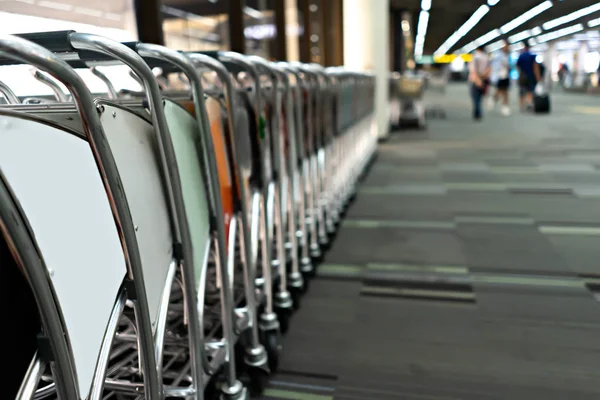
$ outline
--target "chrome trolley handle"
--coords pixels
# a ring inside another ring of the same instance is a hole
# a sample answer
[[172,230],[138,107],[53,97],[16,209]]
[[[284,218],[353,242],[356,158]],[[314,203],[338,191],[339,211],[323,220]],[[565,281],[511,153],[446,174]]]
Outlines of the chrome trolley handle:
[[91,67],[90,69],[91,73],[100,79],[107,86],[108,94],[109,99],[113,100],[118,99],[118,94],[115,88],[112,83],[104,73],[100,71],[97,67]]
[[4,83],[4,82],[0,81],[0,92],[5,98],[8,104],[19,104],[21,103],[19,99],[9,86]]
[[69,102],[67,97],[58,84],[55,79],[51,77],[46,73],[41,71],[38,69],[33,69],[32,74],[35,79],[49,87],[54,93],[55,97],[58,102],[62,103]]

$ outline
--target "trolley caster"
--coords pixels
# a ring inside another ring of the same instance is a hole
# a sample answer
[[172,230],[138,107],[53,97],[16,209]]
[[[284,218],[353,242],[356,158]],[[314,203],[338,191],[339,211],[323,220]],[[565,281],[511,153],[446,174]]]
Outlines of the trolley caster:
[[302,295],[303,295],[303,287],[289,287],[288,289],[290,293],[292,299],[293,305],[293,310],[297,310],[300,308]]
[[278,329],[273,329],[271,330],[261,331],[261,341],[266,349],[268,360],[268,364],[271,374],[272,374],[278,371],[281,352],[283,347],[281,341],[281,335]]
[[293,311],[293,302],[290,293],[286,291],[287,292],[280,292],[275,295],[274,302],[274,309],[278,319],[280,327],[280,331],[284,334],[289,330],[289,324]]
[[322,253],[319,245],[317,244],[311,244],[310,247],[310,255],[311,257],[317,264],[321,262],[323,257],[323,253]]
[[271,374],[277,371],[279,364],[280,354],[282,349],[280,329],[280,324],[277,315],[274,313],[264,313],[260,316],[258,328],[260,332],[259,334],[260,340],[266,351],[269,369]]
[[[263,368],[257,367],[249,367],[246,372],[247,377],[248,381],[247,385],[250,396],[261,396],[268,384],[270,375],[268,370]],[[247,393],[245,398],[239,398],[245,400],[250,398]],[[228,397],[227,400],[231,400]]]
[[324,235],[319,236],[320,252],[323,253],[330,248],[331,242],[329,239],[329,235],[326,234]]
[[304,287],[305,283],[302,274],[298,272],[288,274],[288,290],[292,298],[293,307],[296,311],[300,305],[300,300],[302,296],[305,292]]
[[240,381],[236,381],[235,385],[231,386],[224,384],[221,387],[220,400],[248,400],[249,398],[248,392],[246,388]]
[[279,319],[280,330],[282,334],[286,334],[289,330],[290,320],[292,314],[292,310],[290,307],[289,309],[285,308],[275,308],[275,312],[277,315],[278,321]]
[[308,289],[310,279],[316,275],[316,271],[313,265],[310,257],[302,257],[300,264],[300,270],[302,274],[304,283],[304,291],[305,293]]

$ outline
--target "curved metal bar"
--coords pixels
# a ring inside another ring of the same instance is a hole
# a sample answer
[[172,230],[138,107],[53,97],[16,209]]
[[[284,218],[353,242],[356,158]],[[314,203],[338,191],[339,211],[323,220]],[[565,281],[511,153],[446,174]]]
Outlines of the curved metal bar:
[[[274,147],[273,154],[275,168],[278,173],[276,183],[278,195],[276,195],[277,202],[277,206],[273,216],[274,220],[279,221],[279,226],[275,225],[275,235],[277,238],[277,243],[276,250],[278,266],[280,270],[280,290],[287,291],[287,281],[286,270],[287,266],[286,253],[283,249],[285,240],[284,233],[285,231],[283,226],[284,218],[283,214],[284,210],[287,205],[282,203],[281,196],[284,190],[283,180],[287,173],[286,165],[284,162],[283,145],[280,134],[281,126],[280,116],[281,114],[281,98],[279,90],[279,77],[275,69],[276,67],[262,58],[257,56],[248,56],[247,58],[256,65],[257,72],[265,75],[272,81],[272,97],[275,120],[274,132],[271,132]],[[268,185],[270,182],[263,182]],[[272,224],[276,221],[269,221]]]
[[51,88],[54,93],[55,97],[58,102],[68,102],[68,98],[54,79],[49,76],[45,73],[35,68],[32,72],[35,79],[42,83]]
[[[235,359],[233,353],[233,339],[234,335],[233,320],[225,316],[232,316],[234,307],[233,300],[233,288],[228,279],[229,263],[235,261],[235,254],[231,254],[226,247],[225,242],[219,238],[218,254],[224,262],[220,264],[221,281],[223,285],[223,292],[227,295],[223,296],[223,324],[224,336],[227,343],[226,349],[227,373],[228,386],[233,389],[239,385],[236,379]],[[195,64],[208,68],[217,73],[219,79],[225,88],[225,105],[227,114],[228,129],[231,143],[235,143],[234,136],[235,128],[233,114],[233,104],[235,98],[233,94],[233,84],[226,68],[218,61],[206,55],[194,53],[190,53],[186,56]],[[245,188],[240,176],[236,173],[234,190],[242,208],[241,218],[242,222],[243,238],[246,244],[245,260],[253,260],[247,226],[243,223],[247,221],[247,211],[244,200],[246,195]],[[253,313],[256,308],[254,294],[247,299],[250,323],[255,325],[255,317]],[[235,146],[230,147],[231,163],[237,166],[237,155]],[[233,218],[229,228],[229,240],[235,241],[235,236],[232,237],[232,231],[238,230]],[[222,203],[221,212],[217,219],[223,224]],[[256,270],[254,265],[251,271]],[[226,230],[223,225],[223,233]]]
[[301,73],[294,65],[287,63],[278,63],[284,67],[286,72],[294,76],[297,84],[293,87],[295,100],[292,108],[294,117],[296,151],[297,155],[294,163],[298,169],[296,194],[298,197],[298,210],[297,217],[299,222],[296,234],[301,250],[301,259],[302,271],[307,273],[313,270],[312,263],[309,253],[309,249],[308,238],[309,234],[306,219],[308,188],[308,166],[307,155],[304,142],[304,121],[302,105],[302,90],[306,84],[301,77]]
[[[266,352],[260,343],[258,335],[257,304],[255,288],[256,276],[256,258],[253,250],[249,219],[251,212],[251,206],[246,200],[251,196],[247,191],[252,189],[247,187],[236,167],[238,163],[235,135],[236,129],[233,111],[235,98],[232,79],[226,67],[218,60],[204,54],[188,53],[187,55],[196,63],[217,73],[218,78],[225,87],[225,102],[228,119],[229,136],[232,170],[236,171],[235,177],[236,181],[235,187],[238,206],[241,211],[238,215],[243,244],[239,247],[244,253],[242,258],[244,262],[245,294],[251,334],[249,338],[250,348],[246,350],[256,359],[264,358],[266,362]],[[228,58],[240,56],[235,53],[229,53]]]
[[33,400],[35,395],[38,384],[46,366],[46,364],[41,360],[36,352],[27,370],[25,377],[16,397],[16,400]]
[[[218,176],[214,145],[210,133],[210,128],[204,100],[204,93],[201,80],[198,75],[192,62],[189,58],[180,53],[158,45],[140,43],[137,47],[138,52],[142,57],[154,58],[168,62],[181,69],[190,84],[193,98],[196,117],[199,129],[196,134],[200,147],[206,180],[210,207],[214,225],[211,230],[216,231],[216,243],[219,247],[220,265],[227,265],[225,242],[226,235],[224,222],[222,217],[223,211]],[[203,377],[201,373],[203,368],[207,373],[212,373],[209,361],[204,350],[204,331],[200,325],[202,320],[203,308],[195,306],[200,299],[195,297],[201,295],[201,304],[204,305],[204,288],[200,294],[195,286],[193,264],[184,262],[183,267],[190,278],[184,280],[185,288],[192,302],[188,301],[187,308],[188,315],[195,323],[188,328],[191,336],[202,343],[199,347],[197,342],[190,345],[192,364],[192,374],[198,381],[198,390],[200,390]]]
[[101,346],[100,355],[96,368],[89,397],[90,400],[98,400],[102,398],[106,369],[108,365],[111,344],[114,337],[123,311],[126,304],[127,294],[125,290],[121,290],[115,303],[109,319],[104,339]]
[[289,172],[288,176],[289,178],[288,202],[287,206],[288,214],[288,234],[291,245],[292,271],[290,275],[296,282],[301,283],[302,279],[299,268],[298,257],[298,239],[296,234],[298,227],[296,204],[296,195],[299,191],[298,184],[297,145],[294,108],[289,77],[285,65],[277,64],[273,64],[273,70],[276,74],[279,81],[282,83],[284,91],[284,98],[287,126],[288,146],[289,156],[286,160],[286,165]]
[[312,101],[315,96],[315,74],[303,64],[297,63],[292,63],[304,77],[306,82],[307,98],[307,121],[306,130],[307,138],[306,143],[301,144],[305,147],[305,158],[303,164],[303,168],[305,176],[305,189],[307,193],[307,202],[308,218],[310,221],[310,252],[313,257],[319,257],[321,253],[317,228],[320,222],[320,213],[318,205],[319,193],[317,174],[316,151],[314,140],[315,134],[316,118],[314,114],[315,110],[315,103]]
[[318,121],[320,128],[317,133],[318,139],[316,144],[319,188],[321,215],[324,223],[319,226],[319,233],[320,237],[326,237],[328,232],[333,232],[335,228],[333,224],[331,205],[331,170],[330,166],[331,160],[331,149],[333,138],[333,130],[330,119],[326,116],[333,111],[332,97],[330,92],[331,86],[329,78],[322,66],[315,64],[310,64],[309,67],[313,70],[317,77],[317,83],[320,88],[321,95],[317,99],[320,103],[317,104],[317,111],[320,117]]
[[112,83],[105,74],[100,71],[97,67],[90,67],[90,69],[91,73],[100,79],[107,86],[108,96],[109,99],[118,99],[118,94]]
[[144,88],[144,84],[141,78],[132,70],[131,69],[128,73],[130,77],[138,83],[142,88],[142,89]]
[[[260,78],[258,70],[253,63],[248,61],[247,57],[237,53],[227,51],[218,53],[219,60],[227,65],[228,64],[235,65],[241,68],[250,75],[254,83],[253,87],[254,93],[255,121],[257,129],[260,132],[262,124],[262,106],[260,86]],[[265,199],[268,194],[268,184],[271,180],[270,168],[265,168],[261,168],[262,176],[262,185],[261,190]],[[270,138],[266,134],[260,143],[261,153],[261,157],[264,161],[268,159],[267,153],[270,149]],[[269,234],[267,241],[267,254],[270,260],[272,256],[272,238]],[[247,220],[242,222],[246,229],[245,236],[248,243],[249,241],[249,235]],[[265,212],[264,218],[267,218],[266,224],[268,228],[273,225]],[[243,217],[247,219],[249,213],[245,211]],[[247,207],[243,201],[243,207]],[[253,277],[252,281],[256,280]],[[248,197],[241,197],[244,199]]]
[[0,92],[5,98],[8,104],[19,104],[21,103],[19,99],[13,91],[4,82],[0,81]]

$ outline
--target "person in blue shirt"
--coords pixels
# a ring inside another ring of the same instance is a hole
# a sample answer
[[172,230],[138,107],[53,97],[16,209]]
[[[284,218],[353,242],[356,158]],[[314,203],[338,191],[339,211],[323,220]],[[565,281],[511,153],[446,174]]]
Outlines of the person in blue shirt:
[[541,81],[541,74],[539,66],[536,60],[536,55],[531,52],[529,44],[525,42],[525,46],[517,61],[517,66],[519,70],[520,103],[522,110],[532,109],[533,105],[533,95],[537,82]]

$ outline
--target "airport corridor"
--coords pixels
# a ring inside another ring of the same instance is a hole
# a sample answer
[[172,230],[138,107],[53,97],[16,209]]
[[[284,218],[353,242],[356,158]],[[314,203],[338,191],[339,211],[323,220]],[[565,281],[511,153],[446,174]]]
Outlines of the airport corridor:
[[362,183],[335,240],[292,323],[292,328],[285,339],[281,370],[273,379],[263,398],[308,400],[409,399],[420,400],[483,399],[596,399],[600,394],[600,187],[600,132],[598,128],[599,103],[595,97],[554,92],[552,114],[537,116],[518,113],[515,90],[511,94],[513,115],[508,118],[487,110],[483,122],[472,122],[467,87],[458,84],[449,86],[445,94],[431,94],[427,99],[427,107],[442,106],[448,118],[429,120],[427,131],[398,131],[380,146],[377,158]]

